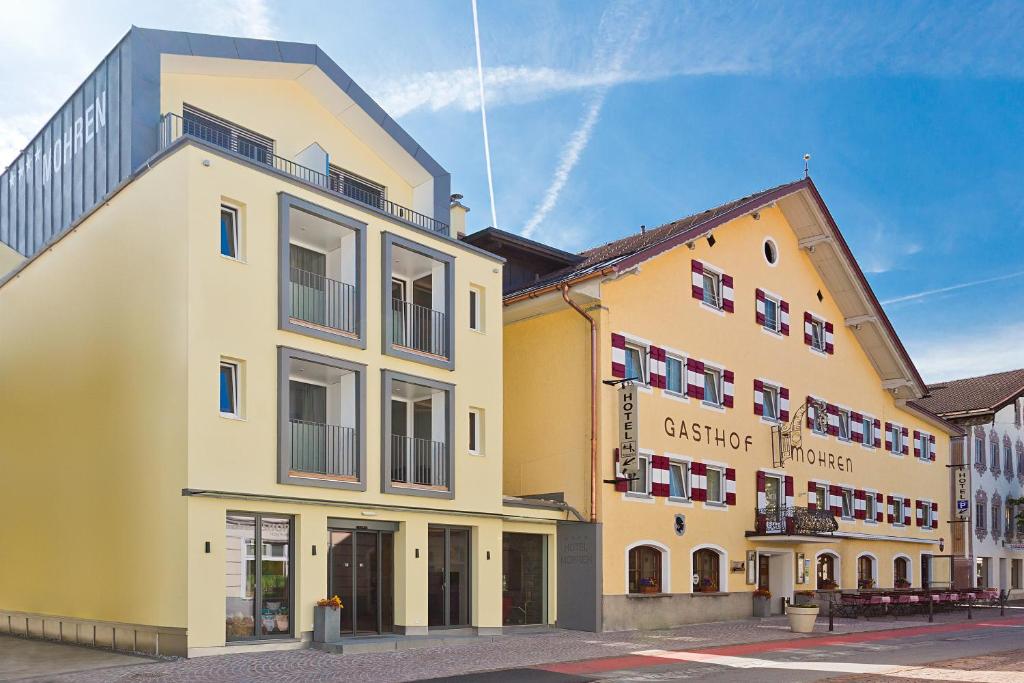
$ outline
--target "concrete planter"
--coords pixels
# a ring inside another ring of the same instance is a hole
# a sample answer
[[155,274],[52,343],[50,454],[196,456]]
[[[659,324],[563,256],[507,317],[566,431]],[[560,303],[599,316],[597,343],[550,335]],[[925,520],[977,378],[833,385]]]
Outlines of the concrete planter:
[[766,597],[754,596],[753,599],[753,617],[768,617],[771,613],[771,599]]
[[328,607],[314,606],[314,620],[313,641],[319,643],[336,643],[340,641],[340,620],[341,610]]
[[817,605],[801,606],[789,605],[787,608],[787,614],[792,632],[800,633],[808,633],[812,632],[820,609]]

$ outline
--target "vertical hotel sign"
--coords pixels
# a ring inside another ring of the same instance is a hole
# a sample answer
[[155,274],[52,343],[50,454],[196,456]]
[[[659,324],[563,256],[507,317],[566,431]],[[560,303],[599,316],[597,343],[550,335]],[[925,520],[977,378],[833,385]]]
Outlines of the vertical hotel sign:
[[638,404],[636,388],[632,383],[624,383],[619,386],[618,395],[619,421],[619,449],[618,476],[631,479],[636,477],[639,471],[638,456]]
[[956,514],[958,520],[965,520],[969,519],[970,513],[970,505],[969,492],[970,490],[968,465],[961,465],[954,467],[954,487],[956,494]]

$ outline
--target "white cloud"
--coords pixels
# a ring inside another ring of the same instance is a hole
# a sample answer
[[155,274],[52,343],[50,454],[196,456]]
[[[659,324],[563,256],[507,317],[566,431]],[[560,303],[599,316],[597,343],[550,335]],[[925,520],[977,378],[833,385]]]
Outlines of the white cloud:
[[210,32],[234,36],[265,39],[278,38],[275,24],[272,18],[270,9],[265,0],[229,0],[218,6],[203,2],[197,4],[197,12],[202,7],[201,11],[207,15]]
[[1019,342],[1024,336],[1024,322],[959,334],[946,334],[938,338],[912,343],[908,342],[909,351],[926,382],[934,382],[951,379],[975,376],[1024,367],[1024,346]]

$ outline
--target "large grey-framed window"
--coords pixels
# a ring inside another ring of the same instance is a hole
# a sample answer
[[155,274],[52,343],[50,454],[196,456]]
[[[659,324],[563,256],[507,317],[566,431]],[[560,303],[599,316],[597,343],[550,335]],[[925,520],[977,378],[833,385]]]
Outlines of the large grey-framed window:
[[382,353],[447,369],[454,370],[454,256],[430,248],[388,232],[382,234]]
[[279,325],[280,329],[366,349],[366,223],[283,192],[279,196]]
[[385,369],[382,373],[381,391],[382,403],[381,490],[385,493],[413,495],[450,499],[454,497],[454,450],[451,445],[454,432],[454,385]]
[[279,483],[338,488],[361,491],[366,490],[366,397],[365,365],[286,347],[279,347],[279,428]]

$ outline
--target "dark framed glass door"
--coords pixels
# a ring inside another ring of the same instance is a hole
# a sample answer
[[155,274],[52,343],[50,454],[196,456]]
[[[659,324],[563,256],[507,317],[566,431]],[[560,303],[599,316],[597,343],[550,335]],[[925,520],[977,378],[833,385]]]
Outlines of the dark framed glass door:
[[340,596],[344,607],[341,612],[341,636],[380,634],[394,631],[394,560],[393,533],[384,531],[356,529],[352,530],[330,530],[331,545],[328,560],[328,594]]
[[471,584],[470,529],[457,527],[442,527],[430,526],[428,533],[428,626],[435,628],[445,628],[469,626],[471,617],[470,602]]
[[225,637],[227,641],[252,640],[291,636],[293,632],[291,619],[293,584],[290,568],[293,560],[292,549],[292,519],[287,516],[242,512],[229,512],[226,521],[226,626]]

